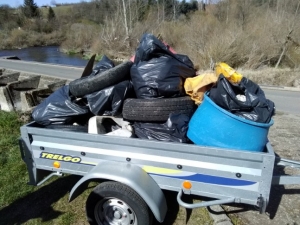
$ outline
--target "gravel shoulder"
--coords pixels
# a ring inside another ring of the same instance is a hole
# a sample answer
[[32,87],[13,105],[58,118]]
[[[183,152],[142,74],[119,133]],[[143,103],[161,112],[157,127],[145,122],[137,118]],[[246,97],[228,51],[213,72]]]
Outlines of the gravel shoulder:
[[[244,225],[300,225],[300,184],[298,185],[272,186],[269,202],[266,213],[260,215],[258,211],[251,206],[244,205],[242,206],[224,206],[227,213],[232,219],[235,224]],[[280,157],[288,159],[300,161],[300,115],[295,115],[279,112],[273,117],[274,123],[269,132],[269,139],[275,151]],[[287,168],[284,170],[273,171],[277,174],[283,174],[300,175],[300,169]]]

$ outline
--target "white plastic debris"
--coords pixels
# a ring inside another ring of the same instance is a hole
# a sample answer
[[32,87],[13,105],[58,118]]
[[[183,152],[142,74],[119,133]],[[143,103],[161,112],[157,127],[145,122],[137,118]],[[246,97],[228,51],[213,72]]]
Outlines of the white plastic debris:
[[247,96],[243,95],[238,94],[237,96],[236,94],[236,97],[239,101],[246,102],[246,97]]

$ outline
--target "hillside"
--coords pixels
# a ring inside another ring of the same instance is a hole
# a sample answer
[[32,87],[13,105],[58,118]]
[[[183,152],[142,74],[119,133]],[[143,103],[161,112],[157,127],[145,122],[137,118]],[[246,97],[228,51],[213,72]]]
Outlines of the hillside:
[[[256,69],[265,67],[296,68],[300,66],[300,37],[299,8],[300,2],[296,0],[287,0],[283,1],[273,0],[227,0],[221,1],[217,4],[210,4],[205,7],[205,12],[197,2],[173,1],[168,0],[162,1],[140,1],[132,0],[124,1],[124,5],[116,0],[104,0],[57,7],[53,7],[55,17],[49,20],[49,9],[45,8],[40,9],[40,17],[27,18],[22,15],[22,10],[0,7],[0,40],[0,48],[21,48],[31,46],[60,45],[62,51],[69,53],[79,52],[88,54],[95,53],[101,55],[105,54],[113,58],[127,58],[133,54],[142,34],[146,32],[158,35],[171,46],[175,48],[179,53],[188,55],[199,69],[206,69],[210,67],[211,62],[224,61],[235,68]],[[8,19],[4,20],[5,15]]]

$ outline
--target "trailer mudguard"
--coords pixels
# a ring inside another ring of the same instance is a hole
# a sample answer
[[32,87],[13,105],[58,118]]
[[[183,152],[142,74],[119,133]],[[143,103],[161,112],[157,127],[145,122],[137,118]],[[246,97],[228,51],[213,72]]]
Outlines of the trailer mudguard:
[[167,206],[165,197],[162,191],[158,185],[151,176],[146,173],[143,169],[135,165],[129,163],[111,162],[106,161],[99,164],[78,181],[72,189],[70,193],[69,201],[72,201],[74,199],[84,191],[88,182],[97,179],[102,179],[116,181],[124,184],[130,187],[138,193],[144,200],[151,210],[156,219],[160,222],[163,222],[167,211]]

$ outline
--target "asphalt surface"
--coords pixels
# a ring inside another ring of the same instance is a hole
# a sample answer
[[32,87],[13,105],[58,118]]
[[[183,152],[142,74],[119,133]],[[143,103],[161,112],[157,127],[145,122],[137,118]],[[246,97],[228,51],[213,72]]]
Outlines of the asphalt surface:
[[0,68],[4,68],[13,70],[21,72],[25,72],[30,73],[44,75],[61,78],[64,79],[68,79],[72,80],[80,77],[82,73],[84,68],[80,67],[74,67],[65,65],[49,64],[44,63],[32,62],[18,60],[14,60],[0,59]]
[[264,91],[267,98],[271,100],[275,103],[276,111],[290,113],[296,115],[300,115],[300,89],[297,91],[282,90],[281,88],[273,89],[269,89],[266,87],[261,87]]
[[[80,77],[82,73],[84,68],[64,65],[50,64],[35,62],[31,62],[18,60],[14,60],[0,59],[0,67],[18,71],[36,74],[41,74],[54,77],[65,79],[73,80]],[[288,90],[281,87],[274,87],[262,86],[262,89],[265,91],[266,97],[274,102],[276,107],[276,111],[280,112],[284,112],[291,113],[296,115],[300,115],[300,90],[298,91],[288,89]]]

